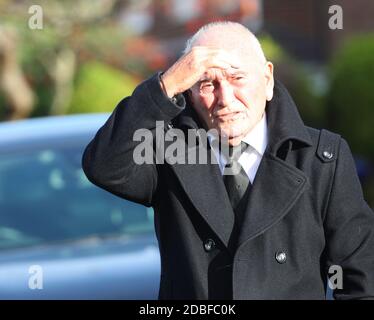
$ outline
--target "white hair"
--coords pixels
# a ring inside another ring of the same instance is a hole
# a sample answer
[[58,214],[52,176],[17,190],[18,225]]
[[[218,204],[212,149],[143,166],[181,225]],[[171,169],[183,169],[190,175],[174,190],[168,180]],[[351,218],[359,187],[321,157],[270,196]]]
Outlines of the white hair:
[[193,35],[186,41],[185,47],[182,53],[185,54],[192,50],[193,45],[194,47],[195,42],[212,29],[235,29],[249,36],[248,38],[244,38],[243,41],[249,40],[248,42],[263,62],[266,62],[266,58],[261,45],[259,41],[255,35],[247,28],[243,25],[239,23],[230,21],[217,21],[219,22],[214,22],[207,24],[203,26]]

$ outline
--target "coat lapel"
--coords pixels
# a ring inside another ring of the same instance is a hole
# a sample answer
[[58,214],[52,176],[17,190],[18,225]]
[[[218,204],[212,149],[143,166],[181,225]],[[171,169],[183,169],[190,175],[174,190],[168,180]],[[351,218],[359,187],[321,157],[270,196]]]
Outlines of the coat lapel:
[[171,166],[190,200],[208,224],[217,235],[227,248],[234,223],[234,213],[229,201],[218,164],[209,164],[212,155],[208,151],[208,164],[175,164]]
[[270,228],[287,214],[304,191],[307,185],[307,178],[303,172],[291,166],[279,159],[266,152],[263,157],[255,178],[242,224],[239,230],[238,242],[237,243],[238,247],[245,242],[261,234]]

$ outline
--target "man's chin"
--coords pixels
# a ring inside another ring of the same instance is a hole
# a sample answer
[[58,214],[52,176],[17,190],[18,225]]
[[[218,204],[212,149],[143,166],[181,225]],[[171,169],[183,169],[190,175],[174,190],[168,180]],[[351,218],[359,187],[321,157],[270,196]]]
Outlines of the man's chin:
[[241,140],[243,139],[245,135],[244,135],[228,136],[224,134],[221,134],[220,140],[221,138],[221,143],[227,144],[231,146],[235,146],[240,144]]
[[220,128],[219,131],[221,134],[221,139],[222,139],[228,142],[228,144],[229,144],[233,146],[238,145],[241,141],[246,135],[250,130],[247,129],[249,128],[242,129],[244,128],[240,128],[236,129],[234,128],[228,129]]

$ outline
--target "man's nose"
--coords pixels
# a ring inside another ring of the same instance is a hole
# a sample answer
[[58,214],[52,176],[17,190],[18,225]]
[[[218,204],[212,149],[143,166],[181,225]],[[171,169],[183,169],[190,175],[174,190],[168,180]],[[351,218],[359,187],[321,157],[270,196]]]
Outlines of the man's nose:
[[228,83],[224,82],[218,86],[216,93],[217,93],[217,100],[218,104],[222,107],[229,106],[234,100],[234,92],[232,87]]

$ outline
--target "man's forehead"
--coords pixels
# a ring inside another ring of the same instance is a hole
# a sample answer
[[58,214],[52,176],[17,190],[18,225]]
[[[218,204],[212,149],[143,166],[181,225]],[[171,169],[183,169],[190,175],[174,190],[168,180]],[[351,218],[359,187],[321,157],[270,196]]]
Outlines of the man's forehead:
[[213,43],[198,42],[192,46],[204,46],[213,48],[221,50],[228,54],[228,55],[236,65],[240,66],[240,68],[244,70],[247,69],[251,69],[257,66],[262,63],[261,59],[259,58],[258,53],[253,47],[243,46],[230,46],[226,45],[222,46],[222,45],[217,46]]
[[244,63],[241,63],[238,68],[234,68],[234,67],[224,70],[219,68],[211,68],[206,71],[200,79],[199,81],[216,80],[238,76],[249,76],[255,74],[257,74],[259,69],[262,66],[256,61],[251,61],[249,60]]
[[208,31],[196,39],[192,45],[193,46],[205,46],[218,48],[235,53],[241,51],[250,52],[254,52],[255,42],[251,39],[247,33],[240,32],[239,33],[237,29],[234,33],[232,29],[226,29],[222,28],[224,29],[210,30]]

